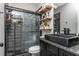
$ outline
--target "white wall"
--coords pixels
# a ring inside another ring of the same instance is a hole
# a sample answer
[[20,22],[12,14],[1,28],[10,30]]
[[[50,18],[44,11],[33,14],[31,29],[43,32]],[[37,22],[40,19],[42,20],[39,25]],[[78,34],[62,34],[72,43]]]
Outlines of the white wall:
[[37,7],[39,3],[8,3],[9,6],[14,6],[15,7],[24,9],[32,11],[35,11],[39,8]]
[[[0,43],[3,43],[4,45],[4,38],[5,38],[4,34],[4,4],[2,3],[0,3],[0,12],[3,12],[3,13],[0,13]],[[0,56],[3,56],[4,54],[4,46],[2,47],[0,47]]]
[[79,34],[79,4],[77,3],[73,3],[74,6],[77,11],[77,34]]
[[[60,12],[60,32],[62,32],[62,30],[66,27],[70,28],[71,31],[69,32],[73,33],[77,33],[77,12],[73,4],[69,3],[70,4],[66,4],[56,9],[55,12],[56,13]],[[68,24],[66,24],[66,22],[67,20]]]
[[52,29],[50,33],[51,34],[53,34],[54,28],[53,24],[54,22],[53,23],[54,17],[53,18],[54,14],[54,10],[53,8],[50,12],[50,15],[49,15],[52,19],[50,23],[50,26]]

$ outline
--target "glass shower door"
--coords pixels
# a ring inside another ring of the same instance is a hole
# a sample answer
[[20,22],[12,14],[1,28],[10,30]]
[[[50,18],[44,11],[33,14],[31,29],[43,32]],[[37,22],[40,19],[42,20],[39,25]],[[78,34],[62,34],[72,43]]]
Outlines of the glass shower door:
[[24,17],[23,22],[23,38],[22,36],[23,40],[23,45],[24,51],[28,51],[28,48],[35,45],[39,45],[39,16],[34,14],[24,13],[23,14],[23,19]]
[[22,54],[26,53],[25,56],[26,54],[29,55],[29,53],[27,53],[29,48],[30,47],[35,45],[39,45],[39,17],[40,19],[39,15],[28,13],[26,13],[18,11],[11,10],[11,11],[7,9],[6,11],[6,15],[5,24],[6,22],[5,26],[6,28],[5,29],[6,37],[5,35],[6,39],[6,42],[5,40],[6,47],[5,45],[6,50],[5,53],[6,51],[5,55],[10,56],[15,55],[13,56]]

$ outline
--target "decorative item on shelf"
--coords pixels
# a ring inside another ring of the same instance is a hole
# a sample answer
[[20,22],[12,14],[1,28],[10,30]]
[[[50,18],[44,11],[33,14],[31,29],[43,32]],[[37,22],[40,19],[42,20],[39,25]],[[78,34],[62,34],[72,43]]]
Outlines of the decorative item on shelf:
[[46,21],[44,21],[44,25],[47,26],[48,26],[48,22]]
[[45,23],[41,22],[40,27],[40,29],[43,29],[44,28],[44,24]]
[[43,21],[45,22],[42,22],[40,31],[41,30],[42,30],[46,31],[51,30],[51,29],[47,21]]
[[50,12],[46,12],[46,17],[49,17]]
[[45,18],[46,17],[46,13],[44,13],[42,18]]

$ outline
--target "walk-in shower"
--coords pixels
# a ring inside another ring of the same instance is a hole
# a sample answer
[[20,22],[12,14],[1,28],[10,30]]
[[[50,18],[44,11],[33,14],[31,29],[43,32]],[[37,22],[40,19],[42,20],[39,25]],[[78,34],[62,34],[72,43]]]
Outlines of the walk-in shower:
[[28,52],[28,48],[35,45],[39,45],[39,25],[40,15],[37,13],[30,11],[26,10],[13,7],[9,6],[5,6],[5,55],[24,55],[24,53],[27,53],[25,55],[30,55]]

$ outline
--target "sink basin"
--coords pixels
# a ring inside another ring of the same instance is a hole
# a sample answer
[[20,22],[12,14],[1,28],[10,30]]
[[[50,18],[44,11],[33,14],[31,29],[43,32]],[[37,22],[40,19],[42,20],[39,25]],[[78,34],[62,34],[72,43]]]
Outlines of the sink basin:
[[74,35],[68,35],[58,34],[54,34],[50,36],[55,36],[65,38],[70,38],[76,36]]
[[58,34],[48,34],[50,35],[45,35],[45,39],[49,40],[56,43],[60,44],[64,46],[69,47],[73,46],[79,43],[79,37],[74,35],[70,35]]

